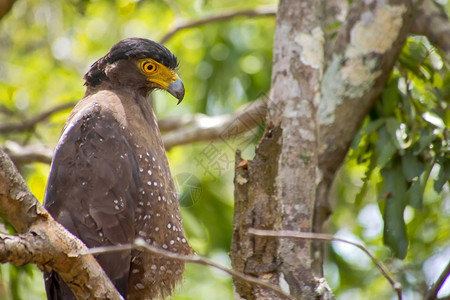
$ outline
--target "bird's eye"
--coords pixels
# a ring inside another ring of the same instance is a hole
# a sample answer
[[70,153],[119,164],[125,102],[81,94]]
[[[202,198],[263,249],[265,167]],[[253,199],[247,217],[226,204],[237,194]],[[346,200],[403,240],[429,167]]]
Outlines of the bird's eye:
[[141,68],[144,73],[151,73],[155,71],[156,69],[156,65],[153,63],[148,61],[144,61],[146,62],[141,63]]

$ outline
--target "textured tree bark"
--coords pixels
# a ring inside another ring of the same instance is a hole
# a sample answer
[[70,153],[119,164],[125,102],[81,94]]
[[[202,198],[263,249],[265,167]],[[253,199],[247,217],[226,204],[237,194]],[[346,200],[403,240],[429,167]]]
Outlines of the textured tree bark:
[[[232,254],[233,267],[279,285],[294,296],[313,300],[316,295],[316,282],[312,272],[311,241],[274,240],[269,238],[247,237],[245,230],[249,227],[267,229],[312,231],[316,186],[316,173],[318,161],[318,135],[317,108],[323,64],[324,50],[324,35],[319,18],[322,14],[321,1],[287,1],[280,1],[278,12],[274,46],[274,61],[272,77],[272,90],[268,105],[267,129],[256,151],[255,159],[248,163],[247,169],[238,169],[235,180],[236,193],[235,226]],[[265,292],[236,281],[236,291],[240,297],[248,299],[263,299],[271,297]]]
[[[322,225],[332,211],[328,202],[330,188],[337,170],[345,158],[350,144],[370,109],[381,92],[398,57],[414,18],[414,8],[420,1],[414,3],[408,0],[356,1],[350,9],[347,20],[342,26],[333,45],[327,42],[325,69],[322,75],[324,36],[320,26],[321,10],[317,1],[280,1],[275,39],[271,98],[269,102],[266,132],[256,150],[255,159],[248,162],[247,169],[237,168],[235,180],[235,221],[231,257],[233,266],[244,272],[280,285],[292,295],[308,299],[326,298],[330,295],[321,295],[315,289],[322,274],[322,264],[321,245],[312,245],[307,239],[301,243],[280,239],[249,237],[246,232],[247,227],[281,230],[322,231]],[[235,281],[237,297],[249,299],[264,299],[268,297],[262,291]]]
[[[323,68],[324,52],[324,34],[320,21],[323,11],[320,1],[281,1],[278,13],[274,45],[274,62],[272,74],[272,91],[268,105],[269,112],[267,121],[277,128],[282,128],[281,140],[276,142],[280,147],[280,153],[276,158],[278,171],[274,178],[275,200],[279,205],[280,221],[277,225],[278,229],[285,230],[312,231],[314,211],[314,200],[316,196],[316,175],[318,159],[318,138],[317,105],[320,98],[320,82]],[[291,295],[308,299],[314,299],[316,286],[314,275],[311,271],[311,240],[301,240],[280,239],[279,256],[280,265],[277,269],[280,279],[286,281]]]
[[[271,238],[257,237],[247,234],[248,228],[277,229],[280,215],[278,203],[275,199],[274,180],[278,171],[276,159],[279,155],[280,149],[279,144],[281,133],[280,128],[272,130],[268,128],[258,146],[256,152],[260,154],[246,164],[242,161],[238,153],[236,157],[237,164],[241,163],[244,166],[236,168],[235,182],[235,201],[232,248],[230,253],[233,269],[269,282],[279,286],[279,278],[276,270],[279,266],[278,251],[278,240]],[[236,298],[251,299],[277,299],[277,295],[272,292],[256,286],[250,286],[245,282],[234,280]]]

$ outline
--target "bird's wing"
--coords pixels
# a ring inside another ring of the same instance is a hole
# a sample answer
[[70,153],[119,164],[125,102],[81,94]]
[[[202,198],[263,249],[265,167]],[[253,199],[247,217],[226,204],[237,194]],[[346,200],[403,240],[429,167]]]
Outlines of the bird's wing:
[[[126,130],[114,117],[112,113],[98,105],[94,105],[79,113],[79,118],[72,118],[60,140],[52,165],[45,198],[45,206],[53,217],[79,238],[89,247],[103,246],[107,245],[132,243],[135,237],[134,216],[136,207],[135,200],[139,191],[139,169],[137,159],[132,147],[129,143]],[[122,294],[126,293],[127,283],[131,256],[130,252],[117,252],[99,255],[97,259],[107,274]]]

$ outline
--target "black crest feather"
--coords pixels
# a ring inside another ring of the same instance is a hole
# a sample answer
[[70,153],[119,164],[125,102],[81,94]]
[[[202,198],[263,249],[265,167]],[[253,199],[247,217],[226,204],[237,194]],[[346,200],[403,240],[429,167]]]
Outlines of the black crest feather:
[[90,85],[94,86],[99,84],[102,79],[106,78],[105,69],[107,65],[122,59],[137,58],[137,59],[150,58],[166,66],[171,69],[176,69],[178,65],[177,57],[173,54],[164,46],[154,41],[142,38],[127,38],[114,45],[106,55],[92,64],[90,70],[85,74],[84,78],[86,82],[85,85]]

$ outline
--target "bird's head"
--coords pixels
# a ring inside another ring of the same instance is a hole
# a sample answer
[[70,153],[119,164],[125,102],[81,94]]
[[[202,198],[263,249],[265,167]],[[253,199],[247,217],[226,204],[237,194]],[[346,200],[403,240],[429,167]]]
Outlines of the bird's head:
[[159,89],[166,90],[181,102],[185,94],[184,86],[176,71],[178,65],[178,61],[175,55],[170,52],[166,47],[148,39],[136,38],[129,38],[116,43],[106,55],[95,62],[91,67],[84,77],[86,86],[94,88],[104,83],[120,88],[125,86],[142,92],[147,94],[155,89]]

